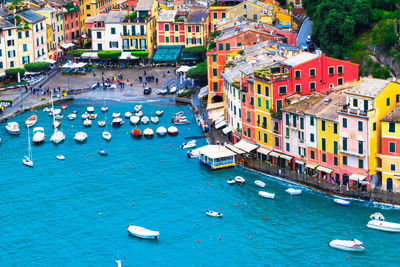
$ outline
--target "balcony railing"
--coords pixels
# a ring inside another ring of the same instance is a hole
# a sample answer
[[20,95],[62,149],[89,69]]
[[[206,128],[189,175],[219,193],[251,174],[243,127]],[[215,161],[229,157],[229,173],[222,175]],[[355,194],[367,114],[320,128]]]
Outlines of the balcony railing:
[[345,150],[341,149],[338,151],[343,154],[346,154],[355,156],[359,157],[363,157],[365,156],[363,152],[363,154],[359,154],[358,151],[349,150]]
[[367,111],[359,109],[360,108],[351,107],[347,105],[340,105],[339,108],[339,112],[344,113],[356,115],[358,116],[369,117],[375,114],[376,112],[376,110],[374,109],[367,110]]
[[254,76],[258,78],[273,82],[273,81],[277,81],[290,80],[291,78],[290,73],[284,73],[272,74],[264,72],[256,72],[258,71],[254,72]]

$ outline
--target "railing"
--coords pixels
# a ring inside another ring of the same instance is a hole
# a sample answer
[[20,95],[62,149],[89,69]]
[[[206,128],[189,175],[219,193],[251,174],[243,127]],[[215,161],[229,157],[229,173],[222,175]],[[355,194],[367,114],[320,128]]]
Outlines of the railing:
[[326,181],[317,177],[313,177],[306,174],[296,172],[292,170],[268,163],[260,160],[246,159],[243,164],[244,167],[251,169],[270,175],[278,177],[295,182],[336,195],[340,195],[346,197],[356,198],[369,201],[375,201],[393,204],[400,204],[400,192],[391,192],[382,190],[372,189],[363,190],[356,185],[354,186],[340,185],[331,181]]
[[362,110],[358,108],[350,108],[350,106],[346,105],[340,105],[339,108],[339,112],[352,114],[360,116],[367,117],[371,116],[375,114],[375,109],[371,109],[367,111],[366,110]]

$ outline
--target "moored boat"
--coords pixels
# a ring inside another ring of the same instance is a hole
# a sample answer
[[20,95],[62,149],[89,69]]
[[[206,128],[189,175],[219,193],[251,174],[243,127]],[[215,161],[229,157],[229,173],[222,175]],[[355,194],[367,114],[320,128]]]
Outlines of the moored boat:
[[57,130],[57,128],[55,128],[54,131],[53,135],[51,136],[50,141],[51,141],[56,144],[58,144],[63,141],[65,140],[65,136],[62,131]]
[[30,127],[34,126],[37,122],[37,116],[34,114],[32,115],[27,119],[25,123],[26,125],[26,127]]
[[34,144],[40,144],[44,142],[45,141],[45,137],[44,128],[42,127],[35,127],[33,130],[33,137],[32,139]]
[[164,111],[162,110],[157,110],[156,113],[156,115],[160,117],[161,116],[163,115]]
[[103,112],[107,112],[108,111],[108,107],[107,106],[103,106],[102,108],[101,106],[101,111]]
[[254,183],[259,187],[264,188],[265,187],[265,183],[259,180],[255,180]]
[[240,176],[236,176],[235,179],[235,180],[237,183],[241,183],[241,184],[245,183],[245,179],[244,178]]
[[88,137],[88,135],[84,132],[77,132],[74,137],[74,141],[75,140],[78,142],[84,142]]
[[92,125],[92,121],[88,119],[85,119],[83,122],[83,123],[85,127],[90,127]]
[[63,115],[59,115],[61,114],[54,116],[54,119],[57,120],[61,120],[63,117]]
[[259,195],[264,198],[270,199],[274,199],[275,195],[275,193],[271,193],[264,191],[259,191],[258,195]]
[[57,155],[56,158],[58,160],[63,160],[66,158],[62,155]]
[[142,132],[138,129],[133,129],[131,132],[132,137],[137,138],[143,137],[142,136]]
[[113,127],[114,126],[120,126],[124,124],[124,120],[123,122],[122,118],[118,117],[116,118],[114,118],[111,123]]
[[112,115],[113,118],[117,118],[120,117],[120,113],[118,112],[114,113]]
[[302,192],[302,190],[293,188],[289,188],[284,191],[291,195],[300,195]]
[[138,112],[142,109],[142,105],[136,105],[134,108],[136,112]]
[[73,109],[72,113],[77,114],[79,111],[79,109]]
[[154,131],[150,128],[146,128],[143,132],[143,136],[147,138],[152,138],[154,134]]
[[62,106],[61,104],[61,109],[64,110],[68,107],[66,106],[68,105],[64,104]]
[[136,112],[135,115],[136,116],[140,117],[143,116],[143,111],[139,110],[141,111]]
[[156,115],[155,117],[151,117],[150,119],[152,123],[157,124],[159,123],[159,119]]
[[128,232],[134,236],[145,239],[158,239],[160,233],[157,231],[153,231],[142,227],[136,226],[132,225],[128,226]]
[[94,112],[94,107],[87,107],[87,112],[91,113]]
[[100,127],[104,127],[106,123],[105,121],[98,121],[98,126]]
[[129,119],[133,114],[132,113],[128,111],[129,112],[125,112],[124,117],[125,115],[125,118]]
[[334,202],[339,205],[345,206],[349,206],[350,204],[350,202],[343,199],[338,198],[334,198]]
[[160,136],[165,136],[167,133],[167,129],[165,127],[161,126],[157,128],[156,133]]
[[109,154],[103,149],[101,149],[97,151],[100,156],[106,156]]
[[232,185],[236,183],[237,182],[233,179],[228,179],[227,182],[228,184]]
[[138,116],[131,116],[130,119],[130,123],[133,125],[138,125],[140,122],[140,117]]
[[75,113],[71,113],[73,114],[69,114],[68,117],[69,120],[73,120],[77,118],[75,117],[77,117]]
[[20,133],[19,124],[16,122],[8,122],[6,126],[5,127],[8,133],[12,135],[18,135]]
[[90,120],[95,120],[97,118],[97,114],[90,114],[89,117]]
[[60,126],[61,124],[62,123],[58,120],[54,120],[52,124],[54,128],[56,128]]
[[362,245],[364,244],[362,242],[356,239],[348,240],[340,240],[336,239],[329,242],[329,246],[338,249],[348,251],[362,251],[365,249]]
[[107,140],[105,141],[110,141],[111,139],[111,135],[108,131],[104,131],[102,134],[103,139]]
[[176,125],[182,125],[189,124],[190,122],[187,118],[183,116],[184,117],[177,117],[173,119],[173,123]]
[[206,215],[211,217],[222,218],[223,214],[218,212],[214,211],[207,210],[206,213]]
[[178,129],[176,127],[172,126],[170,126],[167,131],[168,131],[168,134],[172,136],[174,136],[178,134]]
[[89,115],[86,111],[85,113],[81,115],[82,120],[85,120],[89,118],[90,114]]
[[198,149],[194,149],[194,150],[187,151],[187,157],[190,158],[198,158],[200,156],[199,147]]
[[184,142],[181,146],[182,149],[186,149],[196,147],[196,140],[192,140],[190,141],[189,141],[185,143]]
[[370,216],[371,219],[373,219],[369,221],[367,225],[369,228],[383,231],[392,232],[400,232],[400,223],[396,223],[390,222],[385,221],[385,217],[380,213],[375,213]]
[[141,123],[145,125],[146,124],[148,124],[150,120],[149,119],[147,116],[143,116],[141,119]]

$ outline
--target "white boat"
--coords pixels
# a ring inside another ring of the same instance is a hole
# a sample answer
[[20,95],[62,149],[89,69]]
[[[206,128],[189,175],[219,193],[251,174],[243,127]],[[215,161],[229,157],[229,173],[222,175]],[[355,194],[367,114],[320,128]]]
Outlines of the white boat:
[[237,182],[233,179],[228,179],[227,182],[228,184],[232,185],[236,183]]
[[284,191],[291,195],[300,195],[302,192],[302,190],[293,188],[289,188]]
[[119,112],[117,113],[113,113],[112,116],[113,118],[117,118],[120,117],[120,113]]
[[77,115],[76,117],[76,114],[72,113],[73,114],[69,114],[68,117],[69,120],[73,120],[76,119]]
[[236,176],[235,179],[236,182],[241,183],[245,183],[245,179],[244,178],[240,176]]
[[129,112],[125,112],[124,117],[125,115],[125,119],[126,117],[127,119],[131,117],[132,115],[132,113],[128,111]]
[[138,116],[131,116],[130,119],[131,124],[136,125],[140,123],[140,117]]
[[64,105],[61,105],[61,109],[64,110],[68,107],[66,104],[62,104]]
[[375,213],[370,216],[371,219],[373,219],[369,221],[367,225],[369,228],[383,231],[392,232],[400,232],[400,223],[386,222],[384,216],[380,213]]
[[49,116],[50,115],[51,116],[55,115],[54,116],[60,115],[62,111],[61,109],[55,109],[53,108],[51,109],[55,111],[50,112]]
[[135,116],[142,117],[143,115],[143,111],[139,111],[135,113]]
[[46,106],[43,110],[43,112],[49,112],[51,110],[47,107]]
[[157,89],[156,92],[157,95],[163,95],[167,94],[168,90],[167,92],[167,89]]
[[168,133],[172,136],[174,136],[178,134],[178,129],[174,126],[170,126],[167,131],[168,131]]
[[54,129],[55,128],[56,128],[60,126],[61,124],[61,122],[56,120],[54,120],[52,124]]
[[56,158],[58,160],[65,160],[65,157],[62,155],[57,155]]
[[350,202],[343,199],[337,198],[335,198],[334,201],[336,204],[344,206],[349,206],[350,204]]
[[106,124],[106,122],[104,121],[98,121],[98,126],[100,127],[104,127]]
[[[63,141],[65,140],[65,136],[61,130],[60,131],[56,128],[61,124],[59,123],[57,124],[58,121],[55,120],[55,116],[53,114],[53,127],[54,131],[53,134],[50,139],[53,143],[58,144]],[[54,107],[53,100],[53,99],[51,96],[52,102],[52,108]],[[76,114],[74,114],[75,116],[76,118]]]
[[12,135],[18,135],[20,133],[19,124],[16,122],[8,122],[6,126],[5,127],[8,133]]
[[101,106],[101,111],[103,112],[107,112],[108,111],[108,107],[107,106],[103,106],[102,108]]
[[105,141],[110,141],[111,139],[111,135],[108,131],[104,131],[102,134],[103,139],[107,140]]
[[275,195],[275,193],[269,193],[265,191],[259,191],[259,193],[258,193],[261,197],[269,199],[274,199]]
[[365,249],[362,245],[364,244],[362,242],[356,239],[348,240],[340,240],[336,239],[329,242],[329,246],[335,248],[342,250],[349,251],[362,251]]
[[176,92],[177,88],[178,87],[174,86],[170,89],[170,92],[168,93],[173,94]]
[[87,107],[87,112],[91,113],[94,112],[94,107]]
[[187,152],[188,159],[189,158],[198,158],[200,155],[199,149],[193,149],[195,150],[191,150]]
[[158,239],[160,233],[158,231],[154,231],[137,226],[131,225],[129,226],[128,227],[128,232],[134,236],[145,239]]
[[74,137],[74,141],[75,140],[78,142],[84,142],[88,137],[88,135],[84,132],[77,132]]
[[163,110],[157,110],[156,113],[157,116],[162,116],[164,112]]
[[123,118],[118,117],[117,118],[113,118],[112,122],[110,123],[114,126],[120,126],[125,123],[124,122],[122,119]]
[[40,144],[44,142],[45,141],[45,137],[44,128],[42,127],[35,127],[33,130],[33,139],[32,139],[35,144]]
[[136,105],[134,108],[136,112],[137,112],[141,111],[142,107],[142,105]]
[[182,149],[186,149],[196,147],[196,143],[194,142],[195,143],[191,143],[187,142],[189,143],[183,143],[181,146]]
[[122,263],[121,260],[117,259],[119,260],[114,261],[117,263],[117,267],[122,267]]
[[159,123],[159,119],[156,115],[155,117],[150,117],[151,122],[155,124],[158,124]]
[[32,115],[27,119],[25,123],[26,125],[26,127],[30,127],[34,126],[37,122],[37,116],[34,114]]
[[144,124],[148,124],[150,120],[149,119],[147,116],[143,116],[141,119],[141,123]]
[[92,125],[92,121],[88,119],[87,119],[83,121],[84,126],[89,127]]
[[22,159],[23,164],[29,167],[33,167],[33,160],[31,146],[30,141],[29,130],[29,126],[28,129],[28,156],[25,156],[23,160]]
[[90,114],[89,119],[91,120],[95,120],[97,118],[97,114]]
[[147,137],[145,138],[149,138],[153,137],[154,133],[154,131],[150,128],[146,128],[143,132],[143,136]]
[[220,218],[224,215],[221,213],[219,213],[215,211],[211,211],[207,210],[206,213],[206,215],[212,217]]
[[167,133],[167,129],[165,127],[161,126],[157,128],[156,133],[160,136],[165,136]]
[[81,115],[82,120],[85,120],[89,118],[90,114],[89,115],[86,111],[85,113]]
[[264,188],[265,187],[265,183],[259,180],[255,180],[254,183],[259,187]]

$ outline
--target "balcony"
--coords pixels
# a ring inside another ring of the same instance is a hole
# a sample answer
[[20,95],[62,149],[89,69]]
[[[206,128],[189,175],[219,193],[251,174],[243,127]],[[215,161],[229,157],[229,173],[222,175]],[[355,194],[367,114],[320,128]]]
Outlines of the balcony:
[[338,151],[343,154],[352,155],[358,157],[363,157],[366,155],[362,154],[359,154],[358,151],[349,150],[345,150],[341,149]]
[[269,71],[257,70],[254,72],[254,76],[260,79],[266,80],[271,82],[276,81],[290,80],[291,78],[290,73],[270,73]]
[[376,111],[375,109],[371,109],[367,111],[354,107],[350,107],[349,105],[339,105],[339,112],[351,115],[359,116],[364,117],[369,117],[375,115]]

